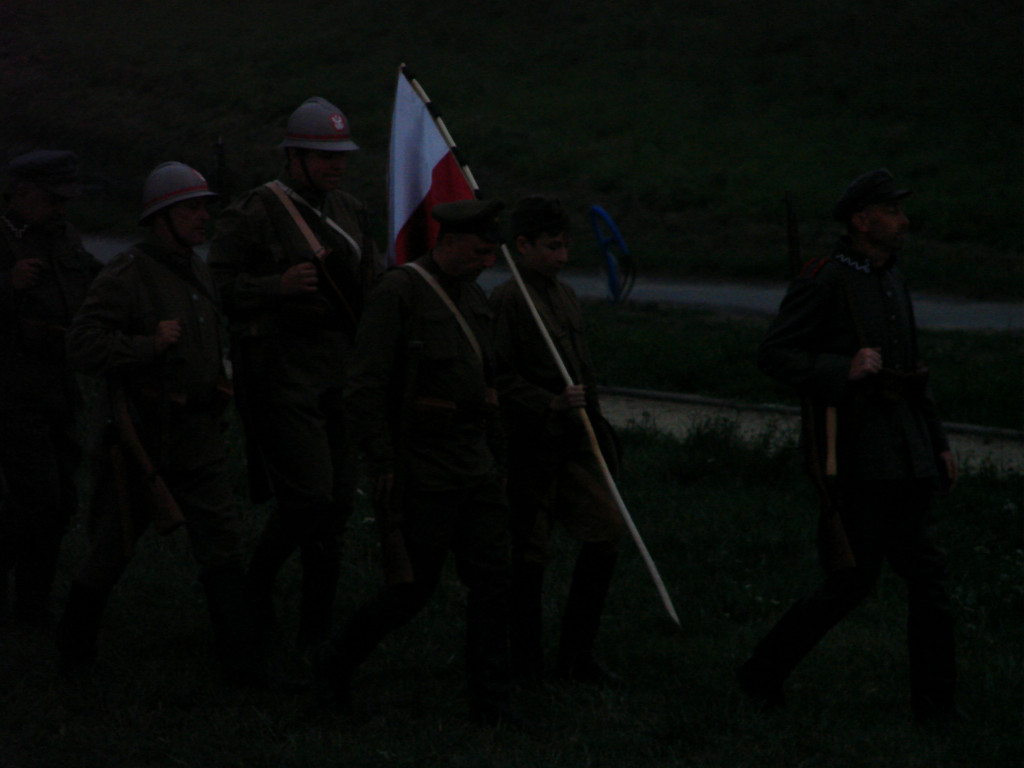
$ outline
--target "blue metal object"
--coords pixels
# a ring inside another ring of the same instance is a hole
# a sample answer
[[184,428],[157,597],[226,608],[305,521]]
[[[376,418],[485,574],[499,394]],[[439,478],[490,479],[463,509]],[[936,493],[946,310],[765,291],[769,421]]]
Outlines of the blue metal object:
[[614,302],[621,302],[627,299],[636,277],[636,265],[620,232],[611,217],[602,207],[595,205],[590,208],[589,215],[604,261],[607,273],[609,291]]

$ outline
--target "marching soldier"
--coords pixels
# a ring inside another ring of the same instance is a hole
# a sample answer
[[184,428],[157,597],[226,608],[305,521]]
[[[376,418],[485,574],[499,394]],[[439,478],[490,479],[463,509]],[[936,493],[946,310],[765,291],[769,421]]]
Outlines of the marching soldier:
[[909,224],[901,203],[911,192],[898,188],[890,172],[877,169],[854,180],[837,203],[833,215],[847,227],[831,256],[811,261],[793,282],[759,351],[758,364],[764,372],[794,387],[824,413],[820,455],[824,457],[832,501],[841,525],[820,539],[827,576],[815,593],[795,603],[761,642],[739,670],[739,685],[761,707],[782,706],[784,681],[806,654],[874,589],[884,559],[908,582],[908,634],[912,707],[917,718],[927,721],[954,717],[955,664],[952,610],[946,584],[944,555],[936,543],[931,505],[935,485],[953,486],[958,467],[941,426],[927,382],[927,370],[920,359],[909,289],[895,262]]
[[611,428],[601,414],[596,388],[596,378],[583,329],[583,315],[574,291],[556,277],[568,261],[569,216],[556,199],[534,196],[521,199],[511,213],[511,231],[520,259],[522,280],[558,349],[561,359],[577,384],[566,386],[519,287],[511,280],[495,289],[490,298],[497,318],[495,339],[499,390],[509,446],[508,495],[511,511],[513,542],[512,652],[513,674],[522,682],[536,681],[543,676],[542,617],[542,588],[550,535],[557,522],[581,544],[565,606],[555,676],[595,684],[615,684],[619,679],[596,658],[594,645],[625,525],[608,488],[576,409],[585,409],[601,440],[609,467],[616,467],[617,459]]
[[284,140],[285,166],[280,178],[250,191],[221,213],[209,260],[231,322],[233,368],[248,446],[250,485],[254,502],[276,496],[276,506],[267,521],[248,570],[248,582],[264,628],[272,622],[272,590],[280,568],[297,549],[303,566],[298,645],[308,648],[328,638],[338,583],[343,532],[354,502],[356,466],[342,419],[341,401],[347,358],[366,291],[378,269],[378,254],[370,238],[367,209],[351,195],[339,190],[349,153],[357,150],[347,120],[338,108],[321,98],[310,98],[289,117]]
[[363,451],[386,544],[398,533],[404,541],[404,553],[389,545],[384,552],[388,584],[377,597],[357,610],[334,640],[321,652],[320,669],[340,703],[347,704],[353,672],[390,631],[407,624],[425,605],[437,587],[448,552],[454,553],[460,578],[467,588],[466,667],[472,718],[489,725],[516,718],[509,709],[507,592],[509,581],[509,542],[507,508],[501,484],[502,447],[490,336],[491,312],[475,278],[493,262],[500,237],[496,217],[502,206],[499,202],[464,201],[437,205],[431,213],[440,224],[436,248],[411,264],[388,272],[371,295],[356,339],[346,391],[346,410]]
[[68,334],[68,359],[82,373],[105,378],[100,407],[107,409],[109,424],[96,482],[90,549],[74,580],[58,631],[59,668],[65,673],[75,673],[93,665],[102,614],[111,591],[130,562],[136,539],[151,525],[167,532],[183,521],[199,567],[214,630],[217,653],[228,681],[240,683],[259,682],[263,672],[250,652],[244,584],[244,554],[239,511],[226,470],[223,418],[230,391],[223,364],[223,331],[213,278],[194,248],[206,241],[207,201],[213,196],[201,174],[185,164],[170,161],[155,168],[144,184],[141,222],[151,228],[151,236],[114,259],[97,277]]
[[67,204],[81,193],[77,155],[68,151],[37,150],[14,158],[8,166],[9,190],[0,205],[0,390],[0,462],[7,481],[6,500],[0,499],[0,621],[6,612],[10,578],[13,573],[15,593],[13,618],[23,624],[45,627],[53,625],[49,602],[62,538],[78,504],[74,478],[81,451],[74,438],[75,420],[81,397],[65,354],[64,334],[101,265],[83,248],[79,235],[65,219]]

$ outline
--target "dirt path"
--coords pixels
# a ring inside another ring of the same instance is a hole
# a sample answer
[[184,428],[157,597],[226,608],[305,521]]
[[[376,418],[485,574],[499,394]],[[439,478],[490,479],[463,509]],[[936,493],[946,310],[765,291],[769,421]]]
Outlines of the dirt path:
[[[615,427],[647,425],[681,438],[696,426],[720,419],[737,420],[741,435],[750,438],[759,437],[767,431],[776,436],[779,441],[795,441],[799,426],[799,415],[788,409],[731,405],[712,401],[676,402],[604,393],[601,397],[602,410]],[[1003,434],[1006,430],[999,430],[988,433],[976,433],[973,428],[959,428],[954,425],[947,428],[952,446],[964,470],[971,471],[990,464],[1000,472],[1024,472],[1024,443],[1019,434]]]

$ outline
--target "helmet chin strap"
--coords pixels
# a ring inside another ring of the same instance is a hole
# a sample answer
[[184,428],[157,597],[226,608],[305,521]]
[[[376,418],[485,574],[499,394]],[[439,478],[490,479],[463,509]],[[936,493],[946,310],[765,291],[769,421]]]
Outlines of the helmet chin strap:
[[314,184],[310,175],[306,161],[308,150],[298,148],[294,150],[297,154],[300,167],[302,171],[307,189],[313,193],[312,198],[317,207],[322,207],[322,203],[325,193]]
[[174,240],[180,247],[183,251],[191,251],[192,245],[181,236],[170,215],[170,209],[166,208],[158,213],[164,222],[166,228]]
[[298,150],[298,155],[301,169],[305,178],[306,186],[312,189],[315,189],[309,172],[306,160],[307,154],[305,150]]

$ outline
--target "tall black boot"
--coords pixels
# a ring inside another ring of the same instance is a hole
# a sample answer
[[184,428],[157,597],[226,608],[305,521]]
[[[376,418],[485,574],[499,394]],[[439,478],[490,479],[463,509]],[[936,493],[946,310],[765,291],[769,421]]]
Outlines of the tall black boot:
[[297,645],[301,648],[309,649],[327,640],[331,633],[334,607],[340,573],[340,546],[324,542],[318,542],[301,547],[302,569],[302,585],[299,627],[297,637]]
[[618,553],[604,551],[584,544],[577,559],[563,616],[559,651],[555,673],[557,677],[593,684],[613,686],[620,684],[622,680],[603,666],[594,654],[595,642],[606,597],[609,589]]
[[541,681],[544,672],[542,591],[545,565],[518,557],[513,567],[511,594],[510,627],[510,645],[511,667],[513,679],[517,684],[526,685]]
[[246,583],[254,630],[261,641],[265,640],[275,622],[272,596],[276,578],[281,568],[298,546],[292,532],[282,522],[279,512],[275,511],[271,515],[261,533],[246,574]]
[[315,676],[314,685],[326,706],[340,710],[351,710],[351,688],[354,671],[374,650],[390,632],[407,624],[425,605],[433,591],[434,586],[413,583],[387,586],[369,601],[360,606],[346,621],[338,634],[315,649],[312,654]]
[[63,519],[55,512],[40,517],[54,518],[46,531],[41,531],[24,542],[25,548],[14,568],[15,598],[14,612],[16,620],[25,625],[48,629],[53,627],[54,618],[50,608],[50,598],[55,579],[60,548],[65,529]]
[[250,686],[264,686],[267,681],[266,663],[261,644],[253,631],[251,604],[248,598],[244,575],[240,569],[226,564],[203,573],[201,580],[206,596],[214,634],[214,650],[226,681],[234,685]]
[[76,582],[72,584],[66,602],[64,611],[57,628],[56,642],[58,671],[64,676],[72,676],[88,671],[94,666],[97,656],[97,637],[110,590],[87,586]]

